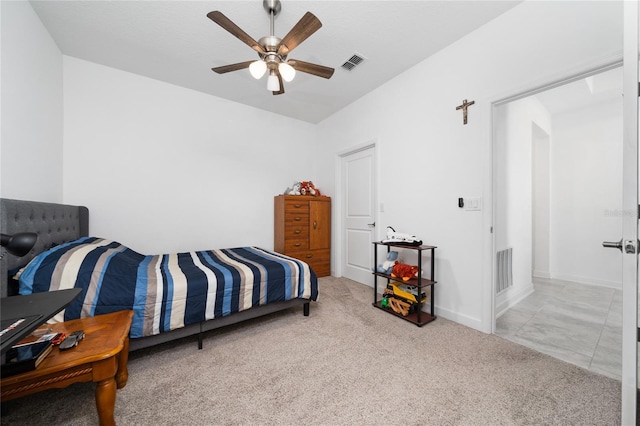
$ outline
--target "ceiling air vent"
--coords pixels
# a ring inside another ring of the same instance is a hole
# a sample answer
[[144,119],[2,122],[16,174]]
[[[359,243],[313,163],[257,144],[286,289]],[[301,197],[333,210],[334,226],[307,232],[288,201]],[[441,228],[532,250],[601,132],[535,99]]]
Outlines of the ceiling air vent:
[[351,56],[345,63],[341,65],[342,68],[348,71],[352,71],[355,67],[363,62],[366,58],[363,57],[363,56],[356,53]]

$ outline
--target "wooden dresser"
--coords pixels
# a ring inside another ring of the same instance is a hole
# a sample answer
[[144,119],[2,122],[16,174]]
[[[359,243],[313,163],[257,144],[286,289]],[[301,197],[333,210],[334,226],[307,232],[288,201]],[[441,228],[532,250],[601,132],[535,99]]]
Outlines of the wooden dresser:
[[331,222],[331,199],[327,197],[284,195],[277,195],[274,201],[274,251],[308,262],[318,277],[330,276]]

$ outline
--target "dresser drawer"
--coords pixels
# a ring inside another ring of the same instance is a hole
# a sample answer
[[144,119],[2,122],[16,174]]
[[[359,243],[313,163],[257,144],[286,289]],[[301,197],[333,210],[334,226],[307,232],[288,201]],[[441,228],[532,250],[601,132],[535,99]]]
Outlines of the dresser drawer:
[[285,212],[285,227],[294,226],[298,225],[303,224],[308,226],[309,220],[309,212],[297,211],[299,212]]
[[284,234],[285,240],[290,240],[307,239],[309,234],[309,228],[307,224],[292,223],[285,227]]
[[[287,252],[291,251],[292,252],[304,250],[308,250],[309,249],[309,245],[308,240],[304,239],[294,239],[290,240],[286,239],[284,244],[284,248]],[[294,257],[298,258],[298,256]]]
[[309,211],[309,202],[307,201],[287,200],[285,204],[285,214],[298,212],[303,213],[308,215]]
[[325,250],[312,250],[297,252],[292,252],[284,253],[290,256],[304,261],[310,265],[318,277],[326,276],[330,276],[330,249]]

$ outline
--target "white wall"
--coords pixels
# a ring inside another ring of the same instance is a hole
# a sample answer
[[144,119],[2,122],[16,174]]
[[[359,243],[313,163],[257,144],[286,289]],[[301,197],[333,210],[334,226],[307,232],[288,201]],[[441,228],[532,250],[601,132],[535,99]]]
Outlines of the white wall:
[[64,173],[65,203],[88,205],[91,216],[91,234],[117,240],[142,253],[158,253],[249,245],[273,248],[273,197],[281,193],[296,180],[312,180],[323,190],[322,182],[314,174],[313,144],[316,126],[147,78],[64,56],[64,124],[65,128]]
[[0,166],[0,197],[55,202],[61,202],[63,194],[62,177],[62,54],[27,1],[1,1],[0,5],[1,13],[1,35],[2,41],[0,79],[1,96]]
[[608,286],[621,289],[622,277],[620,252],[602,247],[602,241],[618,240],[622,227],[622,99],[591,107],[553,116],[552,166],[551,239],[551,274],[553,278]]
[[[336,184],[336,153],[377,138],[381,161],[379,201],[385,203],[385,213],[378,213],[378,231],[391,224],[398,230],[414,233],[429,244],[437,245],[436,277],[437,281],[436,314],[485,331],[491,332],[493,295],[492,288],[492,167],[491,103],[621,57],[622,41],[622,6],[620,2],[525,2],[430,58],[419,64],[320,123],[317,151],[320,180]],[[457,208],[457,197],[483,197],[483,211],[469,212]],[[461,113],[454,108],[464,99],[474,100],[476,104],[469,109],[469,125],[463,126]],[[334,228],[334,248],[342,242],[339,230]],[[392,158],[395,165],[385,167]],[[403,161],[407,167],[397,166]]]
[[534,123],[532,127],[533,136],[532,141],[532,209],[533,221],[532,225],[533,237],[533,247],[532,266],[533,276],[541,278],[551,278],[550,257],[550,205],[551,195],[550,134]]
[[494,148],[496,157],[495,166],[496,179],[495,190],[495,252],[509,248],[513,248],[513,286],[498,296],[496,306],[499,313],[533,291],[532,283],[533,235],[533,172],[532,165],[534,136],[534,125],[548,134],[552,134],[550,115],[535,97],[529,97],[497,106],[495,112],[496,140]]

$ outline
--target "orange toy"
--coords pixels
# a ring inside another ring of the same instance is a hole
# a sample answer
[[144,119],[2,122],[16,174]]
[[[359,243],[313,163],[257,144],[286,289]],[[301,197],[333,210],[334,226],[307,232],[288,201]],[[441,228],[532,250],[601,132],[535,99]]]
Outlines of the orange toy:
[[414,278],[418,276],[418,266],[413,266],[406,264],[400,263],[396,261],[395,265],[393,267],[391,274],[392,278],[400,278],[404,281],[408,281],[409,279]]
[[388,299],[388,303],[392,310],[397,313],[402,315],[403,316],[407,316],[409,313],[411,306],[410,304],[394,297],[389,297]]
[[301,181],[301,186],[300,191],[301,195],[321,196],[320,190],[315,187],[312,181],[303,181],[302,183]]

